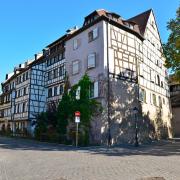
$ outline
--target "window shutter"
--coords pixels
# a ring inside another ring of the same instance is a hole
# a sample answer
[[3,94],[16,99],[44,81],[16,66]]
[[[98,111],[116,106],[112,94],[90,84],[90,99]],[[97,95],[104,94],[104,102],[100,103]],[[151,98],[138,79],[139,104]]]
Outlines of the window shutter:
[[76,39],[74,39],[73,44],[73,48],[74,50],[78,48],[78,40]]
[[95,28],[93,31],[93,39],[97,38],[98,36],[98,28]]
[[144,65],[141,63],[139,66],[139,75],[141,76],[145,75],[143,74],[144,70]]
[[98,97],[99,93],[97,92],[99,92],[98,87],[98,82],[94,82],[94,96],[95,98]]
[[79,100],[80,98],[80,87],[79,85],[76,91],[76,99]]

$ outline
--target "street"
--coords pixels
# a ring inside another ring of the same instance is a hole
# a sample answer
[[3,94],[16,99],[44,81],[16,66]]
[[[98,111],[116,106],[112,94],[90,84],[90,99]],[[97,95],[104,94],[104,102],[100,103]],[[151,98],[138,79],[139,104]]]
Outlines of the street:
[[107,149],[106,147],[96,147],[76,148],[71,146],[55,145],[57,144],[40,143],[35,141],[0,137],[0,180],[146,180],[155,179],[157,176],[156,180],[180,180],[180,141],[174,142],[175,141],[170,141],[137,147],[129,146],[121,146]]

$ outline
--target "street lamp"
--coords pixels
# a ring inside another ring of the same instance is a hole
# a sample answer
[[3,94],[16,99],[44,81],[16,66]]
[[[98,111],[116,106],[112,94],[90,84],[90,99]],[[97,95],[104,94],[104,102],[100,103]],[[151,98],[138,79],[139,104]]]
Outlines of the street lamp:
[[138,147],[139,146],[138,137],[138,132],[137,121],[137,117],[138,111],[137,107],[134,107],[133,110],[133,112],[135,120],[135,145],[134,143],[135,147]]

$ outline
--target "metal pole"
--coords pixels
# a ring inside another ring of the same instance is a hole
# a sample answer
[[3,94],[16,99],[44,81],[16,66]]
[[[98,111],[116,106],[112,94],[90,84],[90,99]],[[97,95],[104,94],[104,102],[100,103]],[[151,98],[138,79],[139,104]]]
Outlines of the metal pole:
[[137,125],[137,115],[135,113],[135,147],[138,147],[139,146],[138,139]]
[[76,147],[78,147],[78,123],[76,123]]
[[108,108],[107,106],[108,121],[108,146],[112,145],[111,144],[111,139],[110,124],[110,85],[109,70],[109,45],[108,41],[109,39],[108,32],[109,34],[108,27],[108,21],[107,23],[107,27],[106,25],[107,31],[107,87],[108,85],[107,90],[107,104]]

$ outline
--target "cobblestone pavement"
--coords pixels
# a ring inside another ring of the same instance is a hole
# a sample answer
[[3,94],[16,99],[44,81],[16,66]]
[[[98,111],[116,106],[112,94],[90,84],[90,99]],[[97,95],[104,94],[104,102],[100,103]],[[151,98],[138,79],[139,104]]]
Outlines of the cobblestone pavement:
[[[0,137],[0,180],[141,180],[150,180],[150,177],[159,177],[159,180],[180,180],[180,141],[176,142],[171,141],[159,144],[155,144],[150,146],[143,146],[136,148],[129,146],[123,146],[111,148],[102,147],[76,148],[68,146],[55,145],[46,143],[39,143],[29,140],[25,140],[5,138]],[[158,180],[158,178],[153,178],[151,179]]]

